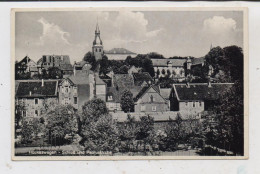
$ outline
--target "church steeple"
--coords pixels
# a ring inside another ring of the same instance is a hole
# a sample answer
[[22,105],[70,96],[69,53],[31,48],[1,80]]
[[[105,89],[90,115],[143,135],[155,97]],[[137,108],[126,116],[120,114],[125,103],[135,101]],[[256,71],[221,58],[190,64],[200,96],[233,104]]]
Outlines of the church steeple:
[[100,31],[99,26],[97,21],[96,27],[95,34],[94,42],[93,40],[92,52],[95,57],[96,60],[102,59],[103,53],[104,52],[103,49],[103,45],[102,41],[100,37]]

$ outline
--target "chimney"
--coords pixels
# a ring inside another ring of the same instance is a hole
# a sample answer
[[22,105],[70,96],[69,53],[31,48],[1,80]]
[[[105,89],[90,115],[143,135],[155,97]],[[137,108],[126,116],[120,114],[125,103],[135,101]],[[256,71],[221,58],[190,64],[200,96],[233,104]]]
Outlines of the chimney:
[[44,80],[42,78],[42,85],[41,85],[43,88],[44,84]]
[[32,94],[32,92],[30,90],[29,93],[30,97]]

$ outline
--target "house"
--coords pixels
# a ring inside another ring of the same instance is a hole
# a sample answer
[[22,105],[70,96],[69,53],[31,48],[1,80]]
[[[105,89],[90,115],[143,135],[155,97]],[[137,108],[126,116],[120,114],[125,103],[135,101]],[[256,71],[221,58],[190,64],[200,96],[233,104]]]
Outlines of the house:
[[188,69],[192,69],[192,68],[197,66],[201,67],[204,66],[205,62],[205,57],[198,58],[188,57],[186,58],[180,58],[162,59],[151,59],[153,63],[155,73],[157,77],[157,78],[166,76],[167,74],[170,77],[181,80],[184,80],[185,76],[185,70]]
[[105,54],[108,58],[108,60],[125,60],[128,56],[132,56],[133,57],[137,55],[137,54],[124,48],[114,48],[108,51],[105,51]]
[[142,88],[141,86],[133,86],[129,88],[107,87],[106,101],[106,105],[110,112],[111,111],[122,111],[120,103],[121,99],[123,94],[126,89],[130,91],[133,95],[133,98],[135,98]]
[[223,92],[231,88],[233,84],[231,83],[190,83],[186,84],[174,84],[173,87],[173,92],[172,96],[171,105],[173,105],[172,109],[175,111],[179,111],[185,115],[196,115],[206,110],[207,111],[210,107],[214,106],[214,101],[218,99]]
[[50,108],[57,105],[58,103],[58,80],[19,80],[15,96],[16,100],[16,105],[19,105],[23,107],[22,116],[23,117],[29,120],[40,117],[46,112],[46,107]]
[[55,67],[60,69],[63,75],[72,74],[73,70],[73,68],[70,62],[70,57],[67,55],[43,55],[42,58],[39,59],[37,63],[38,66],[40,67],[41,71],[44,69],[48,71],[49,68]]
[[16,65],[16,70],[18,74],[21,73],[27,73],[29,72],[31,76],[31,77],[36,74],[38,74],[38,68],[36,63],[31,59],[27,56],[25,56],[22,60],[17,63],[16,63],[15,67]]
[[76,64],[74,67],[74,71],[73,75],[70,76],[63,79],[63,80],[59,85],[59,100],[60,104],[67,105],[69,104],[73,106],[77,109],[81,109],[82,106],[88,101],[94,98],[95,96],[105,101],[106,99],[106,83],[102,80],[99,78],[98,74],[97,74],[90,70],[91,67],[86,63],[83,65],[83,63],[81,62],[83,66],[78,66],[80,64]]
[[143,87],[134,99],[135,103],[135,112],[162,112],[169,111],[170,109],[168,102],[160,93],[159,87],[154,85],[150,85],[152,86],[147,86]]
[[136,68],[134,65],[130,67],[128,71],[128,74],[138,73],[139,72],[137,68]]
[[170,77],[183,78],[185,77],[185,73],[184,62],[185,64],[187,60],[183,58],[176,58],[174,59],[151,59],[154,67],[154,71],[158,78],[159,77],[163,77],[167,75],[167,73]]
[[62,105],[71,105],[75,108],[80,110],[84,103],[90,100],[94,97],[94,75],[92,71],[87,72],[89,73],[85,72],[79,72],[68,77],[62,80],[62,81],[59,85],[59,103]]

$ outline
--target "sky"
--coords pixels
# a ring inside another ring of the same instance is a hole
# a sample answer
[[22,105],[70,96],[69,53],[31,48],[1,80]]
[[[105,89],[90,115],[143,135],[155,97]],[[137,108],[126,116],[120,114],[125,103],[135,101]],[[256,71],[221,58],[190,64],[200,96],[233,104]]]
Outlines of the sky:
[[239,11],[58,11],[47,11],[43,12],[16,12],[15,19],[15,56],[16,60],[20,60],[27,55],[36,62],[43,55],[50,55],[54,54],[61,55],[70,55],[71,62],[83,60],[84,54],[91,50],[97,21],[100,29],[104,50],[109,50],[113,48],[125,48],[136,53],[143,54],[154,52],[160,53],[166,57],[179,56],[186,56],[201,57],[207,54],[211,45],[223,47],[233,45],[243,47],[243,12]]

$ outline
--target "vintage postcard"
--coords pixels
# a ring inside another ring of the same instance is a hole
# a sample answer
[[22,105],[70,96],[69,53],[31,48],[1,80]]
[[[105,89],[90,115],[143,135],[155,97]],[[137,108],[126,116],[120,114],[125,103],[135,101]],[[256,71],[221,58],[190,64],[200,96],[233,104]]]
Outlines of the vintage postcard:
[[143,159],[248,159],[248,23],[247,8],[170,8],[166,7],[156,8],[94,8],[20,8],[11,10],[12,66],[12,160],[120,160]]

